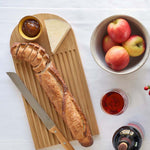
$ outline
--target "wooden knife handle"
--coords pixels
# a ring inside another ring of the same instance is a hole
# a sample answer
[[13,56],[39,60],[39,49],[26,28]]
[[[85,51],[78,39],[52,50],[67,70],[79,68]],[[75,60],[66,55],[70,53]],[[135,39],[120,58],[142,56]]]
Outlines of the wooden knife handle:
[[52,127],[49,131],[54,134],[55,134],[59,141],[66,150],[74,150],[74,148],[72,146],[63,135],[55,125],[54,127]]

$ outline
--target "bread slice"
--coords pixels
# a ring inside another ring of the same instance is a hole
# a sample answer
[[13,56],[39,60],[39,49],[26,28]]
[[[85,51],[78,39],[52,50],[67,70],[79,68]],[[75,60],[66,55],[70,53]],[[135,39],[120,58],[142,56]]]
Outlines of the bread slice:
[[33,68],[34,71],[39,73],[40,72],[44,70],[46,66],[50,61],[49,55],[47,54],[46,53],[43,57],[41,62],[38,66],[34,67]]
[[28,61],[28,59],[30,55],[31,54],[33,49],[33,45],[29,43],[28,44],[24,50],[21,55],[22,59],[25,59],[23,60]]
[[18,42],[14,43],[12,47],[11,48],[11,53],[14,59],[15,58],[17,57],[17,53],[19,49],[21,43],[16,43]]
[[29,63],[31,63],[36,57],[38,53],[39,49],[39,47],[34,45],[33,48],[33,50],[28,59]]
[[31,63],[32,66],[35,67],[39,65],[42,60],[44,53],[45,55],[45,50],[43,49],[39,49],[39,50],[36,57],[35,58]]
[[58,48],[71,28],[71,26],[66,22],[59,19],[47,19],[49,20],[45,20],[45,24],[47,32],[50,45],[51,49],[51,52],[54,53],[55,53]]
[[25,50],[28,44],[26,43],[21,43],[19,49],[17,53],[17,58],[21,58],[22,56],[23,51]]

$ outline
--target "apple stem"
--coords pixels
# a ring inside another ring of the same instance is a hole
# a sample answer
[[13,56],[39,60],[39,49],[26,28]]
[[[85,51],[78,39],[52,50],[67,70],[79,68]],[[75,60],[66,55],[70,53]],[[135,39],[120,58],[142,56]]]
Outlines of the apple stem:
[[119,21],[115,20],[113,22],[114,24],[118,24],[116,23]]
[[141,47],[142,44],[141,43],[137,43],[136,45],[137,47]]

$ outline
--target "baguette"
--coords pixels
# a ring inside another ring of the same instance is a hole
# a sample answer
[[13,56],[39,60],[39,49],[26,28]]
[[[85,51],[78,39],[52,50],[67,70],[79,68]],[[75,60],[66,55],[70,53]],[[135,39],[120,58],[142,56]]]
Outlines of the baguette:
[[86,119],[79,106],[76,102],[76,101],[69,91],[67,86],[63,79],[61,77],[53,62],[50,59],[43,48],[39,45],[35,43],[14,43],[14,44],[11,49],[11,53],[14,58],[27,61],[28,62],[32,65],[35,75],[40,84],[46,93],[50,101],[54,106],[59,115],[61,116],[66,124],[70,130],[74,138],[79,141],[81,145],[87,147],[92,145],[93,144],[93,140],[92,138],[90,129]]

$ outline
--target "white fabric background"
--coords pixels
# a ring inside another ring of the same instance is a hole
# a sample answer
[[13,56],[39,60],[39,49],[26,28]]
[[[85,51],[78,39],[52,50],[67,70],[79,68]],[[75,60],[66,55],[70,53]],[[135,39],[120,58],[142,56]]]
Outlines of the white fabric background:
[[[15,71],[10,53],[9,42],[11,33],[18,22],[23,16],[39,13],[52,13],[61,16],[69,22],[74,30],[82,61],[88,84],[100,132],[99,136],[94,137],[94,143],[92,147],[88,148],[83,148],[75,141],[71,142],[75,149],[80,150],[86,149],[89,150],[113,150],[112,143],[112,136],[116,129],[132,121],[140,123],[145,130],[145,136],[141,150],[149,150],[150,144],[150,121],[149,117],[150,113],[150,97],[143,89],[145,85],[150,84],[150,78],[149,74],[150,70],[150,57],[144,66],[136,72],[129,75],[121,76],[113,75],[102,70],[95,62],[91,55],[90,48],[90,39],[92,32],[97,24],[110,15],[119,14],[125,14],[133,16],[141,22],[150,33],[150,11],[149,7],[150,1],[146,0],[141,1],[137,0],[130,1],[130,0],[123,1],[115,0],[117,1],[108,0],[102,1],[94,0],[71,0],[73,1],[65,0],[61,1],[57,0],[51,1],[53,0],[23,0],[19,1],[15,0],[0,0],[0,47],[1,45],[0,54],[0,150],[35,150],[34,146],[22,99],[20,93],[5,73],[8,71]],[[106,90],[111,88],[120,88],[127,92],[130,103],[126,112],[119,116],[111,116],[104,113],[100,107],[100,99]],[[63,149],[60,145],[50,148],[50,150],[59,150]]]

